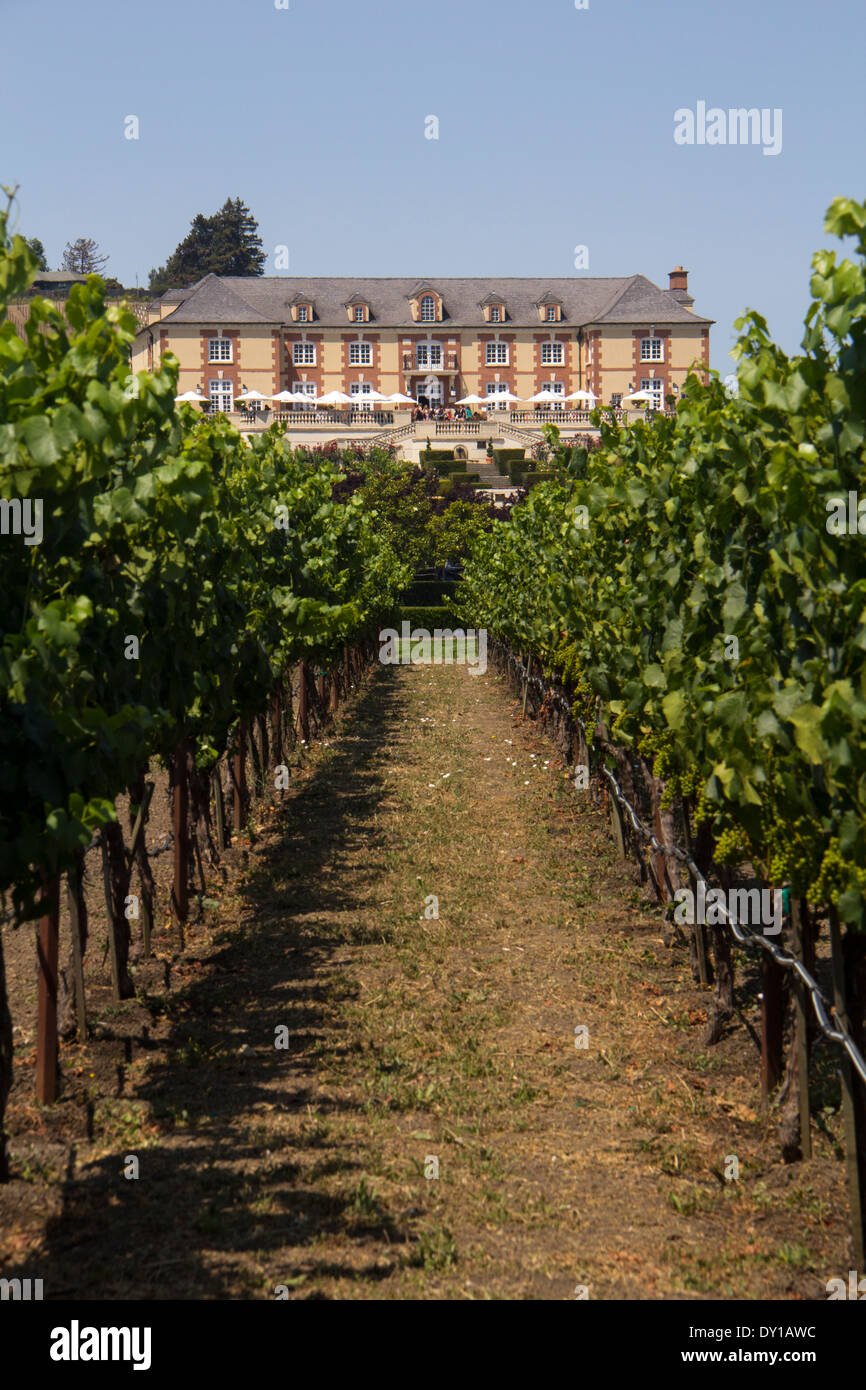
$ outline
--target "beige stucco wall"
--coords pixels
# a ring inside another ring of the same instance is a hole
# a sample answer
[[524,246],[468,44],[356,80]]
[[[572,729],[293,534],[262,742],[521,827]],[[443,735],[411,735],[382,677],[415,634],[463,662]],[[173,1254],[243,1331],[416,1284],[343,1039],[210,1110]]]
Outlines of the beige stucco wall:
[[695,359],[701,359],[702,334],[701,325],[697,324],[693,327],[685,325],[678,329],[676,335],[672,341],[672,365],[676,374],[681,373],[684,380]]
[[[179,392],[199,386],[207,393],[207,380],[222,374],[233,377],[237,384],[271,395],[286,385],[289,377],[322,382],[323,391],[347,389],[343,366],[345,329],[323,328],[315,323],[280,329],[281,346],[275,371],[273,325],[245,325],[235,328],[236,361],[202,365],[202,343],[199,325],[156,323],[138,335],[132,355],[133,372],[147,369],[148,331],[153,335],[155,361],[159,360],[162,333],[166,334],[166,346],[180,361]],[[589,356],[586,342],[579,353],[573,330],[561,324],[517,329],[507,323],[449,332],[447,325],[423,325],[433,340],[441,341],[445,354],[458,353],[461,392],[485,396],[488,381],[509,382],[516,394],[526,399],[549,380],[563,382],[566,395],[586,384]],[[422,374],[423,367],[404,374],[402,367],[403,352],[413,351],[420,329],[384,329],[356,327],[362,339],[378,339],[378,368],[375,348],[371,367],[349,367],[349,381],[364,380],[386,395],[406,388],[406,376]],[[616,391],[624,394],[635,381],[632,327],[615,325],[603,328],[601,343],[601,390],[603,401]],[[637,377],[653,377],[668,372],[669,382],[682,386],[693,362],[701,356],[702,328],[701,324],[676,326],[665,341],[666,362],[639,364]],[[283,334],[300,331],[318,344],[316,366],[291,368]],[[487,366],[479,335],[493,332],[510,340],[509,364]],[[537,350],[539,336],[565,337],[563,365],[542,365]]]

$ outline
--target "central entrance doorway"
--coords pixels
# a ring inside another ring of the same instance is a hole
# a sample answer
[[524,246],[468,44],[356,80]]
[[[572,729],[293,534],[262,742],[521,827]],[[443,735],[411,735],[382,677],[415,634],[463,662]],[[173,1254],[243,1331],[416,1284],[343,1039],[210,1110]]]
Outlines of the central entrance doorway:
[[441,380],[432,374],[430,374],[420,382],[416,398],[422,407],[426,406],[432,410],[441,406],[444,400]]

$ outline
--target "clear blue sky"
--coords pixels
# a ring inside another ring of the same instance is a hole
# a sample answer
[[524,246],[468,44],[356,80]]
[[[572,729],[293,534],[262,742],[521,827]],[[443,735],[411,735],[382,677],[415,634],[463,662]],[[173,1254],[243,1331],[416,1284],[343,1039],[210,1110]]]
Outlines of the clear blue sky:
[[[66,240],[91,235],[111,257],[106,271],[130,286],[169,256],[197,211],[212,212],[229,196],[242,196],[257,217],[266,250],[288,245],[290,275],[572,275],[574,246],[588,245],[592,275],[645,274],[664,287],[674,264],[688,268],[697,310],[715,319],[713,365],[727,372],[732,321],[746,305],[761,310],[786,351],[799,345],[812,250],[830,243],[823,231],[824,211],[835,194],[864,197],[866,2],[858,0],[589,0],[589,10],[577,10],[573,0],[290,0],[286,11],[265,0],[155,0],[137,6],[117,0],[0,0],[4,76],[0,89],[0,183],[19,184],[20,231],[43,240],[51,267],[58,266]],[[673,139],[675,109],[719,106],[783,109],[783,152],[770,158],[757,146],[678,146]],[[140,140],[125,140],[122,123],[129,114],[140,118]],[[439,117],[439,140],[424,139],[427,115]]]

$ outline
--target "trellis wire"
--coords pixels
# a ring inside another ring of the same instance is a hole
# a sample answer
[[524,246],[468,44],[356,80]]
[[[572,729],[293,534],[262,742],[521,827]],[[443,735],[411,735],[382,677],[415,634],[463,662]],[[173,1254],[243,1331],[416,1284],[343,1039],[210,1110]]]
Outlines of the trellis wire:
[[[826,1037],[844,1048],[862,1081],[866,1084],[866,1063],[856,1044],[839,1019],[834,1006],[829,1003],[817,982],[797,957],[766,937],[745,930],[723,904],[717,904],[737,943],[749,950],[760,948],[769,952],[780,967],[796,974],[809,992],[814,1012],[822,1032]],[[600,769],[607,779],[616,800],[627,813],[634,829],[655,852],[674,858],[686,866],[697,882],[708,883],[690,854],[677,847],[662,844],[642,821],[622,791],[616,778],[605,766]],[[571,707],[563,695],[547,686],[537,677],[532,676],[527,668],[512,655],[511,659],[527,683],[538,688],[549,702],[562,708],[581,729],[589,747],[590,740],[583,720],[576,718]]]

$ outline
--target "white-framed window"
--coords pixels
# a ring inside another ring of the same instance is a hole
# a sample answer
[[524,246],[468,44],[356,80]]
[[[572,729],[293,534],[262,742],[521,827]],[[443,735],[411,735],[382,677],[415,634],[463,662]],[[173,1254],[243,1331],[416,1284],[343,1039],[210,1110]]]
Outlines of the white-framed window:
[[437,367],[442,365],[442,345],[437,343],[421,343],[416,345],[416,367]]
[[557,305],[550,305],[546,306],[546,320],[549,322],[556,322],[558,319]]
[[622,405],[623,393],[612,393],[611,395],[610,404],[612,408],[617,409],[621,408]]
[[293,365],[316,366],[316,351],[314,343],[302,342],[297,342],[293,344]]
[[[564,397],[564,386],[562,382],[552,381],[545,384],[544,389],[557,396]],[[563,407],[558,401],[553,408],[558,409]]]
[[309,311],[308,306],[304,305],[298,306],[298,322],[309,322]]
[[424,295],[421,300],[420,307],[420,322],[436,322],[436,303],[435,298],[431,295]]
[[502,311],[500,305],[493,305],[490,309],[490,321],[497,323],[502,322]]
[[543,343],[541,350],[541,359],[542,365],[562,365],[564,362],[564,345],[561,343]]
[[354,305],[353,316],[355,322],[365,322],[366,318],[365,307],[361,304]]
[[231,381],[213,379],[208,382],[208,392],[212,411],[220,411],[229,412],[233,410],[233,390]]
[[641,361],[663,361],[663,340],[659,338],[653,338],[641,339]]
[[232,340],[228,338],[215,338],[209,340],[209,362],[230,362],[233,360],[232,355]]
[[486,365],[508,365],[509,360],[508,349],[508,344],[499,342],[486,343],[486,355],[485,359]]
[[349,365],[372,365],[372,345],[368,343],[351,343],[349,346]]
[[305,395],[310,398],[308,403],[303,403],[299,402],[295,403],[295,408],[300,411],[312,411],[315,407],[315,398],[317,394],[317,385],[313,382],[294,382],[292,388],[296,393]]
[[374,402],[364,399],[372,392],[373,388],[371,384],[367,383],[350,383],[350,394],[353,398],[353,408],[364,410],[372,410],[374,406]]
[[499,396],[508,394],[509,388],[507,383],[488,382],[487,387],[487,399],[485,403],[489,409],[506,409],[509,403],[498,399]]
[[647,405],[656,409],[661,409],[663,405],[663,399],[662,395],[663,387],[663,380],[656,378],[641,379],[640,390],[652,392],[654,398],[652,402],[647,402]]

